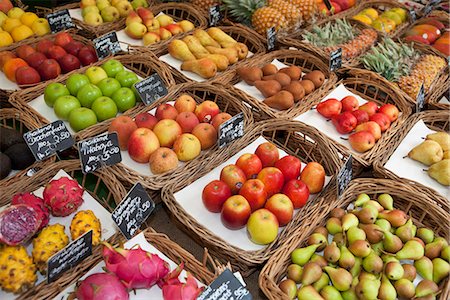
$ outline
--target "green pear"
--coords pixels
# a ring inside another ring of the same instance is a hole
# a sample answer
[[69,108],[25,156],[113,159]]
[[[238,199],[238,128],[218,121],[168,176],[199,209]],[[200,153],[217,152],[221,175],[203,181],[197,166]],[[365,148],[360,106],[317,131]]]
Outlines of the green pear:
[[411,260],[417,260],[423,257],[425,251],[423,246],[418,241],[414,240],[408,240],[404,245],[402,249],[396,253],[396,258],[400,260],[410,259]]
[[376,252],[374,253],[377,253],[377,255],[382,255],[380,254],[384,252],[384,250],[383,241],[381,241],[377,243],[370,245],[372,246],[372,250]]
[[425,296],[435,294],[437,293],[439,289],[437,285],[437,284],[430,280],[424,279],[416,286],[415,292],[415,296],[416,298]]
[[367,202],[362,206],[363,208],[371,206],[377,209],[379,211],[377,212],[381,212],[385,209],[381,206],[381,204],[374,200],[370,200]]
[[328,275],[322,271],[321,276],[315,283],[314,281],[313,287],[314,287],[316,291],[320,292],[321,289],[329,284],[330,281]]
[[359,275],[361,271],[362,262],[362,258],[358,257],[355,257],[355,262],[352,268],[349,270],[352,276],[355,277]]
[[[354,243],[357,240],[365,240],[366,238],[366,234],[364,230],[355,226],[349,228],[346,234],[347,242],[350,244]],[[365,224],[361,224],[359,225],[363,225]]]
[[292,264],[287,267],[287,278],[292,280],[296,283],[300,283],[301,281],[302,271],[303,271],[302,267],[296,264]]
[[340,255],[341,255],[340,250],[337,246],[336,242],[332,242],[332,243],[325,247],[323,254],[324,258],[329,262],[331,263],[335,263],[339,261]]
[[429,166],[433,164],[442,160],[443,156],[443,150],[441,146],[436,142],[432,140],[426,140],[415,147],[408,152],[408,157]]
[[344,300],[358,300],[358,298],[356,294],[356,286],[358,285],[359,281],[358,277],[354,277],[352,281],[351,287],[347,291],[343,291],[342,290],[341,295]]
[[314,233],[308,238],[307,243],[308,245],[319,244],[321,245],[317,248],[317,251],[321,252],[320,251],[324,250],[328,243],[327,239],[328,238],[319,233]]
[[383,193],[385,194],[380,194],[377,199],[378,202],[382,205],[384,209],[389,210],[393,210],[393,199],[391,195],[389,194]]
[[381,300],[394,300],[397,298],[397,294],[396,290],[388,278],[383,274],[382,276],[381,283],[378,294],[378,298]]
[[335,288],[340,291],[345,291],[349,289],[353,279],[352,275],[346,270],[342,268],[339,268],[335,269],[331,267],[327,266],[322,269],[328,274],[332,283]]
[[359,207],[363,205],[369,201],[370,199],[370,198],[367,194],[363,193],[357,196],[357,198],[354,203],[355,207]]
[[431,259],[433,259],[440,256],[440,254],[443,248],[447,246],[448,244],[446,240],[440,237],[438,237],[431,243],[425,245],[425,256],[426,256]]
[[348,249],[345,245],[343,245],[339,247],[340,251],[339,264],[339,266],[347,270],[350,270],[353,266],[355,263],[355,257]]
[[402,278],[404,274],[404,271],[402,265],[398,262],[390,262],[386,264],[384,272],[387,277],[391,280],[398,280]]
[[383,248],[384,246],[385,251],[389,252],[390,253],[396,253],[402,249],[403,245],[403,244],[400,238],[388,231],[384,231]]
[[382,219],[377,219],[375,223],[375,225],[379,226],[383,231],[390,231],[391,229],[392,228],[390,223],[389,222],[389,221]]
[[304,285],[310,285],[320,279],[322,272],[322,268],[317,264],[313,262],[309,262],[304,265],[302,273],[301,283]]
[[357,211],[354,211],[355,214],[358,218],[361,223],[366,224],[371,224],[375,223],[376,220],[378,215],[378,209],[373,206],[370,205],[366,206]]
[[379,278],[379,276],[362,270],[359,275],[358,277],[360,281],[364,280],[365,279],[374,280],[378,280]]
[[399,227],[403,225],[407,222],[408,219],[406,214],[403,210],[393,209],[395,210],[383,211],[378,214],[378,218],[383,219],[385,219],[391,223],[391,226],[395,227]]
[[318,264],[320,267],[324,267],[328,265],[328,263],[324,257],[315,253],[311,256],[310,262],[314,262]]
[[382,271],[383,267],[383,262],[381,258],[373,251],[371,251],[371,252],[368,256],[363,259],[362,263],[363,269],[367,272],[375,274],[379,274]]
[[418,274],[423,278],[428,280],[432,280],[433,278],[433,266],[432,262],[428,257],[424,256],[421,259],[414,261],[414,267],[415,267]]
[[297,288],[296,284],[293,280],[289,279],[284,279],[286,280],[281,281],[279,285],[280,290],[284,292],[283,293],[287,295],[289,299],[294,299],[296,296],[297,292]]
[[338,245],[336,246],[346,245],[346,238],[345,238],[343,233],[336,233],[333,237],[333,242],[334,242]]
[[394,286],[399,297],[409,299],[413,298],[415,294],[415,287],[412,281],[410,281],[404,278],[400,279],[394,283]]
[[441,258],[435,258],[432,260],[433,268],[433,280],[437,285],[443,279],[448,277],[450,270],[450,264]]
[[394,256],[390,254],[383,254],[382,256],[381,254],[382,261],[383,259],[384,264],[386,264],[390,262],[399,262],[399,260]]
[[450,186],[450,159],[444,159],[431,165],[427,171],[428,175],[437,181],[441,184],[446,186]]
[[416,235],[418,237],[426,244],[430,243],[433,241],[434,237],[434,233],[431,229],[423,227],[417,230]]
[[342,231],[342,225],[341,220],[337,218],[332,217],[328,219],[326,223],[326,229],[327,229],[329,234],[334,235],[337,233],[343,232]]
[[321,245],[317,244],[316,245],[312,245],[302,248],[295,249],[291,254],[291,258],[292,262],[301,266],[303,266],[309,261],[311,257],[319,246]]
[[405,224],[401,226],[396,229],[395,234],[396,235],[405,243],[410,240],[415,236],[416,232],[416,226],[412,223],[412,219],[410,218]]
[[349,249],[351,253],[355,256],[361,257],[365,257],[369,255],[371,251],[371,249],[370,245],[367,241],[363,240],[357,240],[349,246]]
[[383,239],[384,235],[381,228],[378,225],[374,224],[359,224],[360,229],[364,230],[365,236],[364,240],[365,239],[367,238],[368,242],[372,244],[380,242]]
[[448,245],[444,247],[441,251],[441,258],[448,262],[450,262],[450,245],[449,247]]
[[426,140],[432,140],[438,143],[441,147],[443,151],[447,151],[450,150],[450,135],[446,132],[435,132],[437,133],[429,134],[426,136]]
[[376,300],[378,295],[379,288],[381,284],[380,280],[364,278],[365,279],[360,280],[357,286],[356,287],[356,293],[359,299],[372,300]]
[[303,286],[298,290],[297,294],[298,300],[309,300],[313,299],[318,300],[325,300],[313,287],[309,285],[310,286]]
[[339,291],[333,286],[329,286],[325,286],[320,292],[320,295],[326,300],[343,300],[343,299]]
[[342,224],[342,229],[345,233],[350,227],[354,227],[358,226],[359,222],[359,221],[355,214],[351,213],[348,213],[344,215],[341,220]]

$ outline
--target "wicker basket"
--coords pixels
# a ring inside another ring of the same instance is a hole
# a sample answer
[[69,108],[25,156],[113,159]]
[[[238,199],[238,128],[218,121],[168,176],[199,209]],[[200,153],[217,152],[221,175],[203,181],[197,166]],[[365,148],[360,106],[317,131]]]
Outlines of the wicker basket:
[[[0,205],[6,205],[10,203],[12,196],[19,192],[32,191],[47,184],[60,169],[64,170],[73,178],[100,203],[111,212],[115,203],[119,203],[126,194],[126,190],[117,178],[109,172],[105,170],[101,170],[85,175],[82,173],[79,160],[67,160],[54,163],[44,168],[31,177],[23,179],[12,184],[2,188],[2,192],[0,196]],[[93,254],[81,264],[68,271],[61,277],[52,283],[47,285],[45,281],[39,284],[19,295],[17,299],[46,299],[53,298],[67,286],[76,281],[79,277],[98,263],[102,259],[101,252],[101,244],[93,248]],[[114,243],[118,242],[121,238],[120,233],[115,233],[108,241]]]
[[[293,65],[300,66],[305,73],[314,70],[319,70],[324,73],[326,80],[323,85],[312,93],[306,96],[289,109],[284,111],[279,111],[271,108],[259,100],[252,97],[245,92],[234,87],[231,87],[231,91],[238,97],[251,106],[254,117],[256,121],[271,118],[293,118],[307,111],[311,106],[328,93],[337,81],[337,76],[333,73],[329,71],[329,67],[319,58],[309,53],[299,50],[278,50],[258,57],[253,59],[247,66],[256,66],[261,67],[271,62],[276,59],[281,62],[287,65]],[[241,81],[235,70],[230,70],[224,78],[224,82],[233,85]]]
[[[331,20],[328,20],[317,23],[306,28],[304,30],[298,31],[290,35],[284,36],[280,36],[278,39],[281,47],[288,49],[292,47],[312,54],[319,57],[328,65],[330,64],[330,55],[321,48],[314,45],[310,43],[304,41],[302,36],[305,32],[309,32],[316,26],[321,27],[325,25],[330,23],[335,22],[336,18]],[[355,58],[347,59],[342,61],[342,67],[353,67],[359,64],[357,57],[353,57]],[[356,30],[359,34],[363,29],[367,29],[367,27],[363,25],[359,22],[352,20],[347,20]],[[369,45],[366,50],[370,48]],[[342,68],[339,70],[343,70]]]
[[[241,65],[246,64],[255,59],[259,54],[263,53],[267,50],[264,45],[254,32],[250,30],[244,26],[238,24],[233,26],[217,26],[237,41],[243,43],[247,45],[249,51],[253,53],[253,56],[242,60],[234,64],[229,66],[224,72],[217,72],[216,76],[213,77],[207,80],[209,82],[217,81],[218,82],[223,82],[223,78],[227,73]],[[187,82],[192,82],[191,79],[182,74],[182,72],[171,66],[169,66],[173,74],[175,79],[180,83]],[[153,51],[159,57],[168,54],[168,48],[164,47]]]
[[448,101],[449,99],[450,101],[450,76],[448,76],[446,80],[443,81],[443,84],[436,88],[436,91],[433,92],[433,98],[428,101],[428,108],[431,109],[435,109],[450,110],[450,104],[446,103],[442,103],[440,102],[443,97],[446,97]]
[[[403,8],[408,12],[409,10],[407,6],[403,4],[393,0],[381,0],[383,1],[375,0],[365,1],[360,3],[355,10],[351,10],[353,12],[346,17],[350,18],[356,15],[364,9],[369,8],[374,8],[380,11],[385,11],[392,8]],[[377,31],[382,35],[384,35],[393,38],[398,37],[408,28],[412,21],[411,17],[408,13],[406,21],[396,27],[392,32],[386,33],[382,31]],[[369,28],[374,28],[367,25],[360,22],[363,25]]]
[[[278,284],[285,275],[286,269],[291,262],[291,252],[298,247],[303,247],[309,237],[317,226],[324,226],[330,211],[334,208],[339,207],[346,208],[361,193],[366,193],[373,198],[382,193],[388,193],[392,195],[394,199],[394,207],[403,210],[413,218],[414,223],[418,226],[425,226],[434,230],[435,233],[446,238],[448,241],[450,231],[449,212],[450,207],[445,199],[437,197],[427,191],[400,181],[395,180],[360,178],[352,181],[340,199],[336,199],[336,194],[331,191],[318,200],[318,204],[302,215],[302,226],[298,227],[295,233],[287,243],[275,253],[261,271],[259,278],[260,287],[269,299],[290,299],[279,289]],[[445,289],[440,299],[448,299],[449,284],[448,280],[444,283]]]
[[[170,186],[165,187],[162,191],[162,199],[169,209],[176,223],[193,238],[212,252],[219,260],[231,262],[233,269],[239,270],[244,276],[248,276],[260,265],[270,258],[274,251],[286,243],[291,237],[291,233],[300,225],[299,221],[306,207],[316,206],[316,200],[308,201],[305,207],[299,211],[281,233],[276,240],[263,249],[256,251],[245,251],[230,244],[201,224],[184,210],[175,199],[174,194],[191,183],[209,173],[213,169],[229,159],[243,148],[261,136],[266,138],[291,155],[297,156],[304,162],[316,161],[322,164],[326,172],[327,176],[331,176],[331,183],[335,180],[334,176],[342,164],[337,155],[327,140],[315,129],[298,122],[280,119],[278,120],[269,120],[255,124],[254,128],[243,137],[226,148],[216,153],[207,164],[204,164],[200,171],[185,177],[181,180]],[[327,190],[332,184],[329,184],[323,191]]]
[[[183,3],[178,2],[176,3],[166,3],[154,5],[149,7],[155,16],[161,13],[165,14],[173,18],[177,22],[183,20],[187,20],[191,22],[195,25],[195,29],[203,29],[208,26],[208,22],[205,16],[191,5]],[[129,52],[139,52],[143,50],[158,51],[158,50],[163,51],[167,48],[170,42],[175,39],[180,39],[190,34],[190,32],[178,34],[166,40],[161,40],[160,42],[147,46],[143,46],[129,45]],[[140,39],[137,43],[141,43]],[[125,28],[124,25],[121,29]]]
[[[230,94],[220,86],[206,84],[204,83],[186,83],[178,85],[165,97],[150,106],[142,108],[137,113],[149,111],[168,101],[173,101],[182,94],[189,94],[199,103],[207,100],[214,101],[219,107],[222,112],[227,112],[233,116],[241,112],[244,114],[244,124],[245,132],[249,131],[253,123],[253,119],[250,110],[237,99]],[[168,172],[164,174],[146,176],[141,174],[122,163],[113,166],[110,170],[115,173],[117,177],[122,179],[132,185],[137,182],[141,182],[146,188],[152,191],[158,191],[165,186],[182,182],[188,179],[187,173],[191,176],[202,170],[209,162],[211,157],[220,151],[217,145],[201,153],[196,159],[181,165],[172,172]],[[107,127],[103,125],[103,131],[107,131]],[[229,149],[234,146],[231,145],[224,148]]]
[[[170,72],[165,65],[159,62],[150,52],[145,55],[130,54],[126,55],[116,56],[114,58],[122,63],[124,67],[134,72],[140,77],[145,78],[155,72],[157,72],[169,90],[176,84]],[[41,122],[45,124],[51,123],[47,119],[38,112],[33,109],[31,109],[28,103],[43,94],[48,82],[45,84],[41,84],[32,88],[14,93],[11,97],[10,101],[16,106],[22,107],[26,109],[30,109]],[[105,127],[109,126],[111,119],[99,123],[74,134],[74,138],[78,141],[81,137],[85,138],[94,136],[103,132]],[[130,115],[141,110],[144,106],[143,102],[139,102],[134,108],[128,110],[123,114]],[[59,82],[64,83],[68,77],[70,72],[62,77],[51,82]],[[93,66],[99,66],[107,60],[103,60],[90,65]],[[83,73],[89,66],[80,69],[76,72]]]
[[415,114],[408,118],[400,130],[391,135],[384,145],[384,150],[382,153],[374,163],[374,177],[387,178],[395,180],[402,180],[409,183],[411,185],[415,185],[431,194],[435,194],[439,195],[435,190],[415,181],[409,180],[398,176],[392,172],[384,168],[384,166],[397,148],[402,142],[406,136],[418,121],[422,120],[426,125],[429,128],[436,131],[450,132],[450,111],[446,110],[432,110]]
[[[27,111],[23,111],[13,108],[0,109],[0,126],[11,128],[16,130],[22,135],[27,131],[36,129],[42,126],[36,119],[32,117],[31,113]],[[36,161],[29,167],[24,170],[19,171],[18,173],[13,176],[4,178],[5,179],[0,180],[0,188],[2,191],[4,187],[8,186],[14,182],[21,181],[23,178],[27,178],[27,171],[30,169],[39,170],[49,165],[54,163],[56,157],[51,157],[43,161]]]

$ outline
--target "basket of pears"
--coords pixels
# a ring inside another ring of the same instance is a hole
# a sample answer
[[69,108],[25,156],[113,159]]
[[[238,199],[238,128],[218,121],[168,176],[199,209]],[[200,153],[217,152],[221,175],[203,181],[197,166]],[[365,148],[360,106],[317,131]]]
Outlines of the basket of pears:
[[352,181],[339,199],[333,189],[323,196],[330,205],[325,209],[312,209],[304,214],[304,223],[296,232],[289,243],[275,253],[260,273],[260,287],[270,299],[382,299],[449,299],[450,248],[448,241],[450,229],[448,201],[411,185],[387,179],[360,178]]

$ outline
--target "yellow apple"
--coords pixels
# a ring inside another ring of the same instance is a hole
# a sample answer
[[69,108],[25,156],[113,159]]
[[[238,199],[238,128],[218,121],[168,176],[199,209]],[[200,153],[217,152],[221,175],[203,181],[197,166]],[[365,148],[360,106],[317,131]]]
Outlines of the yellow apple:
[[95,12],[90,12],[85,15],[84,20],[85,23],[92,26],[97,26],[103,24],[103,20],[100,14]]
[[160,27],[164,27],[170,24],[174,23],[174,22],[173,18],[165,14],[163,14],[156,17],[160,25]]
[[126,17],[133,9],[132,5],[126,0],[123,0],[118,3],[117,3],[115,7],[117,8],[119,12],[121,17]]
[[31,27],[32,24],[33,26],[33,22],[37,20],[39,18],[35,13],[29,12],[25,12],[20,18],[20,23],[21,21],[23,25],[28,25],[26,26]]
[[247,222],[247,230],[249,234],[252,241],[257,244],[264,245],[268,244],[272,242],[277,238],[279,226],[278,221],[276,217],[273,213],[266,209],[262,208],[257,210],[251,214]]
[[13,18],[8,18],[5,20],[4,21],[2,26],[3,30],[4,30],[10,33],[11,33],[13,29],[21,25],[22,24],[19,19]]
[[189,161],[195,158],[200,154],[201,150],[201,144],[197,137],[192,134],[186,133],[182,133],[175,141],[173,147],[174,151],[177,155],[177,156],[180,161]]
[[11,9],[8,12],[8,17],[13,18],[20,19],[20,18],[25,12],[21,8],[15,7]]
[[0,47],[5,47],[10,45],[14,42],[11,36],[8,32],[4,31],[3,31],[1,32],[0,33]]
[[17,42],[18,42],[27,38],[33,35],[33,31],[27,26],[25,25],[21,25],[17,27],[16,27],[12,30],[11,35],[14,41]]
[[48,23],[47,19],[43,18],[37,18],[33,23],[31,27],[32,31],[39,36],[42,36],[47,34],[51,32],[50,27]]
[[187,20],[183,20],[179,22],[178,21],[178,26],[179,24],[183,31],[183,32],[187,32],[193,30],[195,27],[195,25],[191,22]]
[[142,37],[144,46],[148,46],[149,45],[160,41],[161,39],[159,35],[157,33],[153,32],[148,32]]
[[105,8],[112,5],[111,4],[109,1],[109,0],[97,0],[96,5],[100,11]]
[[128,36],[135,39],[141,39],[147,31],[147,30],[146,26],[140,23],[136,22],[131,22],[127,27],[126,25],[125,31]]
[[0,11],[0,26],[2,26],[4,21],[9,17],[4,13]]
[[87,6],[82,9],[82,13],[83,19],[87,13],[92,12],[100,13],[100,11],[97,6]]

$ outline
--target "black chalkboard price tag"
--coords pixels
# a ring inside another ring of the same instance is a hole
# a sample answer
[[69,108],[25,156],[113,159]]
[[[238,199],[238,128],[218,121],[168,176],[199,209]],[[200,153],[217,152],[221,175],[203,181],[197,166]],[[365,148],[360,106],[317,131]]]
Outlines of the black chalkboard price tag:
[[338,49],[330,53],[330,60],[329,67],[331,72],[333,72],[341,68],[342,64],[342,48],[338,48]]
[[75,26],[70,15],[68,10],[66,9],[62,9],[64,10],[57,11],[53,13],[48,14],[46,17],[47,19],[52,33],[54,33],[62,31],[66,29],[74,28]]
[[411,18],[411,23],[415,22],[417,20],[417,16],[416,12],[413,8],[409,10],[410,20]]
[[[323,1],[328,10],[331,12],[333,7],[332,6],[330,1],[329,0],[325,0]],[[334,14],[333,12],[332,14]]]
[[267,47],[268,51],[271,51],[275,49],[276,43],[276,32],[275,27],[272,27],[268,29],[266,33],[267,41]]
[[47,277],[47,283],[51,283],[57,279],[65,272],[78,264],[86,258],[92,254],[92,229],[77,239],[72,242],[64,248],[49,258],[48,262]]
[[144,223],[155,207],[155,204],[145,190],[141,183],[136,183],[112,213],[112,218],[119,228],[124,236],[128,239],[132,238],[143,223]]
[[221,11],[220,5],[216,5],[209,7],[209,26],[217,26],[223,19],[223,15]]
[[233,300],[252,300],[253,298],[251,294],[233,274],[229,269],[227,269],[219,275],[203,292],[196,300],[210,300],[214,299]]
[[422,111],[425,105],[425,94],[424,85],[423,82],[418,92],[416,99],[416,112],[418,112]]
[[93,40],[94,46],[95,49],[99,60],[103,59],[112,54],[112,55],[121,51],[122,50],[120,46],[116,32],[111,32],[104,35]]
[[34,156],[36,160],[42,160],[54,154],[58,151],[64,150],[74,145],[74,140],[63,121],[58,120],[35,130],[27,132],[23,136],[26,143],[30,149]]
[[244,117],[243,113],[239,113],[220,125],[218,132],[218,144],[219,148],[222,148],[231,142],[238,138],[242,137],[244,134]]
[[352,179],[352,166],[353,158],[351,154],[350,154],[337,176],[337,189],[338,197],[340,197],[344,192],[348,185]]
[[91,173],[105,166],[110,166],[119,163],[122,159],[118,140],[118,136],[116,132],[108,133],[102,134],[92,138],[81,141],[78,144],[79,153],[82,166],[82,170],[84,174]]
[[141,81],[134,84],[134,87],[139,95],[142,101],[146,105],[150,105],[161,98],[167,95],[168,91],[166,87],[159,74],[155,73],[145,79]]

